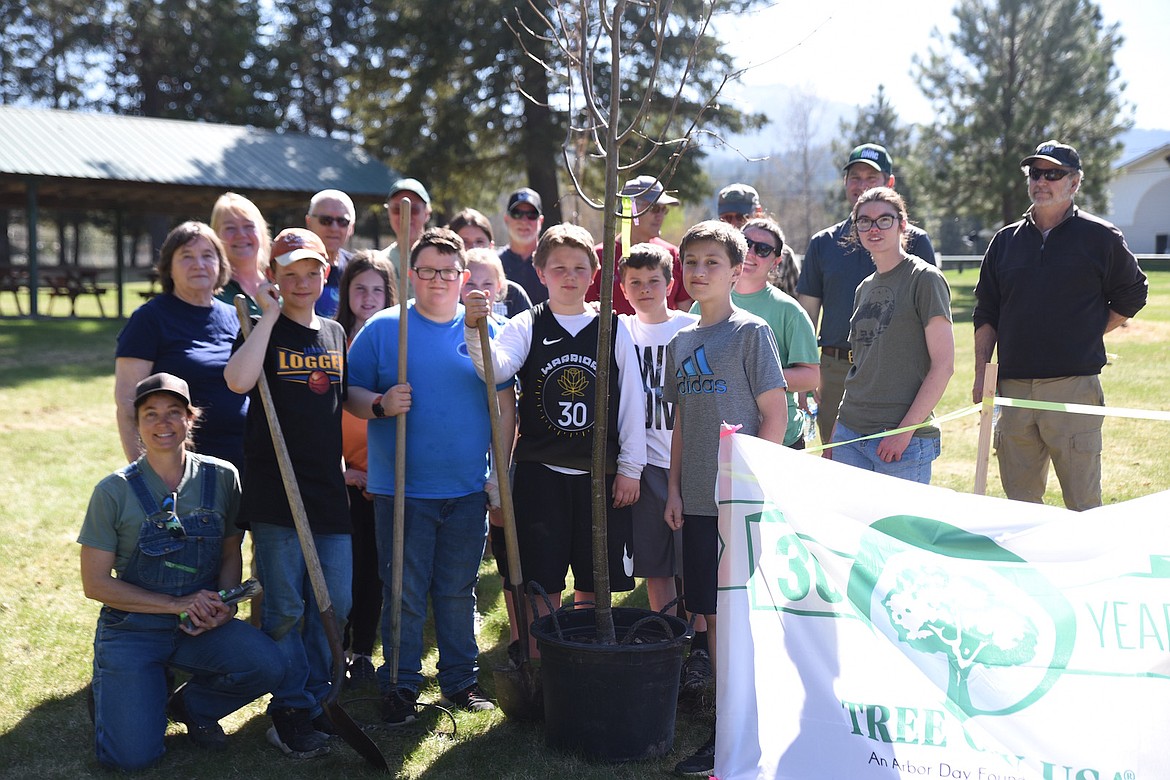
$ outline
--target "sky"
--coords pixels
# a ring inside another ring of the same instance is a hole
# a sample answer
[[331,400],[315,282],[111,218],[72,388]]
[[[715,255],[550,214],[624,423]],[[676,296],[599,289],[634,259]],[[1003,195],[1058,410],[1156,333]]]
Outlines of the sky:
[[[862,105],[870,103],[881,83],[902,120],[908,123],[926,123],[933,113],[910,73],[914,53],[925,53],[932,42],[931,31],[936,27],[946,35],[955,28],[950,0],[813,0],[775,0],[749,18],[721,19],[716,22],[717,32],[737,50],[739,67],[752,66],[742,78],[744,85],[786,84],[807,89],[823,99]],[[1134,106],[1135,129],[1170,129],[1170,0],[1097,0],[1106,24],[1117,22],[1124,41],[1115,59],[1122,80],[1128,84],[1122,96]],[[888,34],[882,37],[860,22],[880,14]]]

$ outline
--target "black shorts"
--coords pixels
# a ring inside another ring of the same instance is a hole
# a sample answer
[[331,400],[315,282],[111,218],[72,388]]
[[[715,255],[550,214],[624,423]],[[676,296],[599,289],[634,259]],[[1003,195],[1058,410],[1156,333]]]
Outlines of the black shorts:
[[[540,463],[521,462],[516,465],[513,496],[521,563],[525,582],[536,581],[550,594],[559,593],[565,589],[567,570],[572,568],[576,590],[593,592],[591,479],[588,474],[572,475],[560,473]],[[633,590],[631,550],[632,524],[630,507],[615,510],[612,506],[613,475],[606,476],[606,495],[610,583],[614,592]]]
[[683,605],[688,612],[705,615],[716,614],[719,540],[717,516],[685,515],[682,529],[683,547]]

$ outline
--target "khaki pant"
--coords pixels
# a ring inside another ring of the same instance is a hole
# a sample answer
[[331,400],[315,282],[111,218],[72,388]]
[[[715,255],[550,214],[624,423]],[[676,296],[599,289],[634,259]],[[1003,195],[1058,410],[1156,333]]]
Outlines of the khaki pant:
[[852,365],[849,360],[832,357],[822,352],[820,362],[820,396],[817,412],[817,421],[821,442],[826,444],[831,441],[833,432],[844,391],[845,378]]
[[[1002,484],[1008,499],[1041,503],[1045,492],[1050,461],[1059,480],[1065,504],[1069,509],[1080,511],[1101,505],[1101,484],[1102,416],[1001,407],[994,437]],[[1092,375],[1029,380],[1000,379],[998,389],[999,396],[1011,398],[1102,406],[1104,399],[1099,377]]]

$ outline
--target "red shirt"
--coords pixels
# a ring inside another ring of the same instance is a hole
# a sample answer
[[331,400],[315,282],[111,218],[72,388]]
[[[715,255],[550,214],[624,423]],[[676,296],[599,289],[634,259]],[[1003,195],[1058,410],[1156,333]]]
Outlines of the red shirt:
[[[678,305],[680,300],[684,302],[685,310],[689,310],[690,299],[685,290],[682,280],[682,269],[678,247],[658,237],[654,237],[647,242],[665,248],[671,255],[673,262],[672,273],[673,287],[667,296],[667,308],[679,309],[684,308]],[[635,314],[634,310],[622,291],[620,285],[620,278],[615,264],[613,304],[613,310],[619,314]],[[585,300],[590,302],[600,300],[601,270],[600,266],[585,296]],[[598,244],[595,248],[600,265],[603,261],[603,244]],[[621,252],[620,239],[616,240],[615,263],[620,260]]]

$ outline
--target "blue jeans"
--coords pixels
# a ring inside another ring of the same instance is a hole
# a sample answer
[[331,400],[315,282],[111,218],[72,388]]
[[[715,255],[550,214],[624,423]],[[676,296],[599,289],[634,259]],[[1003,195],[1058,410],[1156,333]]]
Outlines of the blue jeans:
[[[914,436],[899,460],[886,463],[875,454],[881,439],[875,438],[836,447],[830,450],[834,461],[878,473],[926,484],[930,484],[933,462],[941,452],[941,438],[926,438]],[[849,441],[862,435],[846,427],[838,419],[832,441]]]
[[[269,710],[289,708],[308,709],[314,717],[322,711],[320,703],[330,691],[332,656],[295,528],[266,523],[253,523],[251,528],[258,576],[264,587],[261,615],[261,629],[276,642],[288,670],[283,682],[273,693]],[[345,534],[313,534],[314,539],[335,616],[342,621],[351,607],[352,548],[350,535]]]
[[234,620],[195,637],[180,631],[176,615],[134,613],[102,607],[95,634],[93,686],[97,759],[105,766],[128,770],[142,769],[158,761],[164,753],[164,735],[167,724],[165,710],[168,694],[166,667],[189,671],[192,675],[184,690],[184,702],[190,717],[199,725],[210,725],[280,685],[286,671],[274,641],[243,621]]
[[[454,694],[478,681],[478,651],[474,629],[477,578],[487,532],[486,495],[483,491],[449,499],[406,499],[403,548],[402,598],[397,686],[417,693],[422,684],[423,634],[429,595],[433,612],[438,652],[438,682],[444,695]],[[388,664],[391,659],[391,577],[394,505],[394,496],[374,496],[380,571],[384,582],[382,622],[383,654]],[[390,669],[385,664],[378,671],[382,689],[389,689]]]

